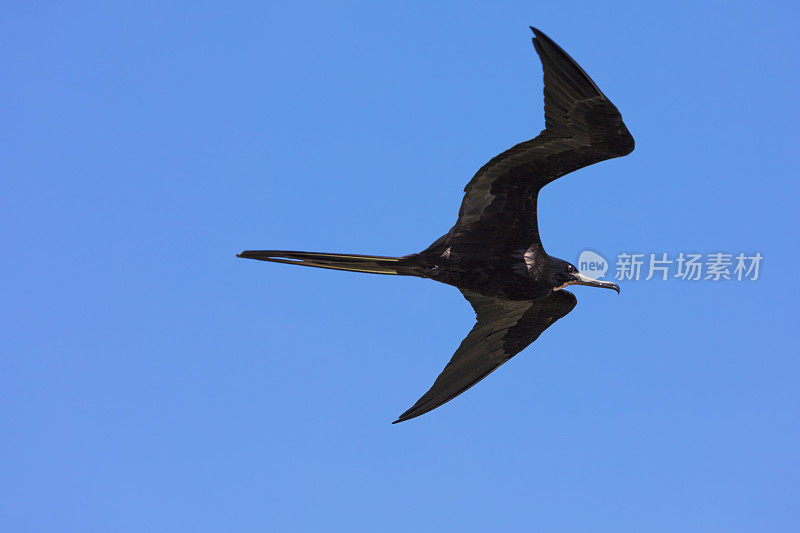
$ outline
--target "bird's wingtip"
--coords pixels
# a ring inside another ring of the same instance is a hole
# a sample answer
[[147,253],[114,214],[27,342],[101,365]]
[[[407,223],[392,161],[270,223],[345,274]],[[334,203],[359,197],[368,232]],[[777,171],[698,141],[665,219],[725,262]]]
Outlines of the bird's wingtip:
[[406,412],[402,414],[396,420],[392,422],[392,424],[396,424],[402,422],[412,419],[415,416],[408,417]]

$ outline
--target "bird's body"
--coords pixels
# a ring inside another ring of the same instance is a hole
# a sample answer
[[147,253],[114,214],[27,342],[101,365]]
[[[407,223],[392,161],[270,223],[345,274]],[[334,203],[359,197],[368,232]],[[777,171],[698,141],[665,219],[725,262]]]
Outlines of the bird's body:
[[401,257],[389,257],[266,250],[241,252],[240,257],[332,269],[429,278],[459,288],[475,310],[478,321],[429,391],[395,422],[416,417],[448,401],[470,387],[531,343],[549,326],[572,310],[577,299],[563,287],[579,284],[619,289],[615,284],[586,278],[567,262],[547,254],[540,240],[537,219],[538,192],[548,183],[570,172],[591,164],[630,153],[635,145],[616,108],[577,64],[542,32],[534,28],[533,43],[544,67],[545,129],[535,138],[518,144],[487,162],[467,185],[457,221],[450,231],[421,252]]

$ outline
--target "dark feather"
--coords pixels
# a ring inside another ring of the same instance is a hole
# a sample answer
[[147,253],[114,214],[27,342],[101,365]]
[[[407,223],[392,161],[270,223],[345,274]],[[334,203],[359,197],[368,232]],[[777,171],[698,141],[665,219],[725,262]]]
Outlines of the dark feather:
[[541,31],[534,28],[533,44],[541,59],[544,75],[545,129],[534,139],[520,143],[492,159],[481,168],[467,185],[457,221],[445,243],[455,254],[471,246],[490,245],[497,256],[504,256],[521,246],[527,247],[532,243],[540,243],[537,219],[537,197],[541,188],[558,177],[591,164],[630,153],[634,147],[634,141],[624,124],[618,111],[577,63]]
[[415,405],[400,416],[394,423],[404,421],[421,415],[447,402],[471,387],[534,341],[544,330],[573,309],[577,301],[572,293],[562,290],[553,292],[545,298],[534,301],[513,301],[488,298],[462,289],[465,298],[472,304],[477,316],[477,322],[460,346],[428,392],[419,399]]

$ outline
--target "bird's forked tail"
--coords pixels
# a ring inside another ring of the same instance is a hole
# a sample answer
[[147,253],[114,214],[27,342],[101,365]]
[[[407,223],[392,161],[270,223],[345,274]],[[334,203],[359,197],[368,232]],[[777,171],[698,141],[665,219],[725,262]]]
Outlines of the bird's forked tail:
[[339,270],[388,275],[415,275],[416,268],[407,264],[405,258],[363,255],[291,251],[279,250],[254,250],[238,253],[238,257],[288,264]]

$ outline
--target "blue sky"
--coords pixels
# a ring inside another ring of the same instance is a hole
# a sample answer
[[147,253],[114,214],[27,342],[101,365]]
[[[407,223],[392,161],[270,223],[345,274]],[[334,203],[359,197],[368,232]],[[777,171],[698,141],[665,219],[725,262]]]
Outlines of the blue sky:
[[[797,334],[798,262],[798,12],[792,2],[549,3],[530,2],[352,3],[98,3],[5,2],[1,9],[0,187],[0,265],[0,530],[37,532],[246,531],[545,531],[674,532],[797,531],[800,523],[799,347]],[[428,281],[295,268],[234,258],[243,249],[276,248],[399,255],[420,250],[449,229],[456,217],[463,186],[486,160],[543,128],[540,64],[530,44],[529,24],[541,28],[576,58],[621,111],[638,144],[634,154],[585,169],[548,186],[540,199],[540,225],[547,252],[574,261],[584,248],[602,253],[759,252],[764,256],[758,281],[622,281],[622,294],[577,287],[578,307],[520,355],[459,399],[413,422],[389,425],[425,391],[472,325],[472,311],[456,289]]]

